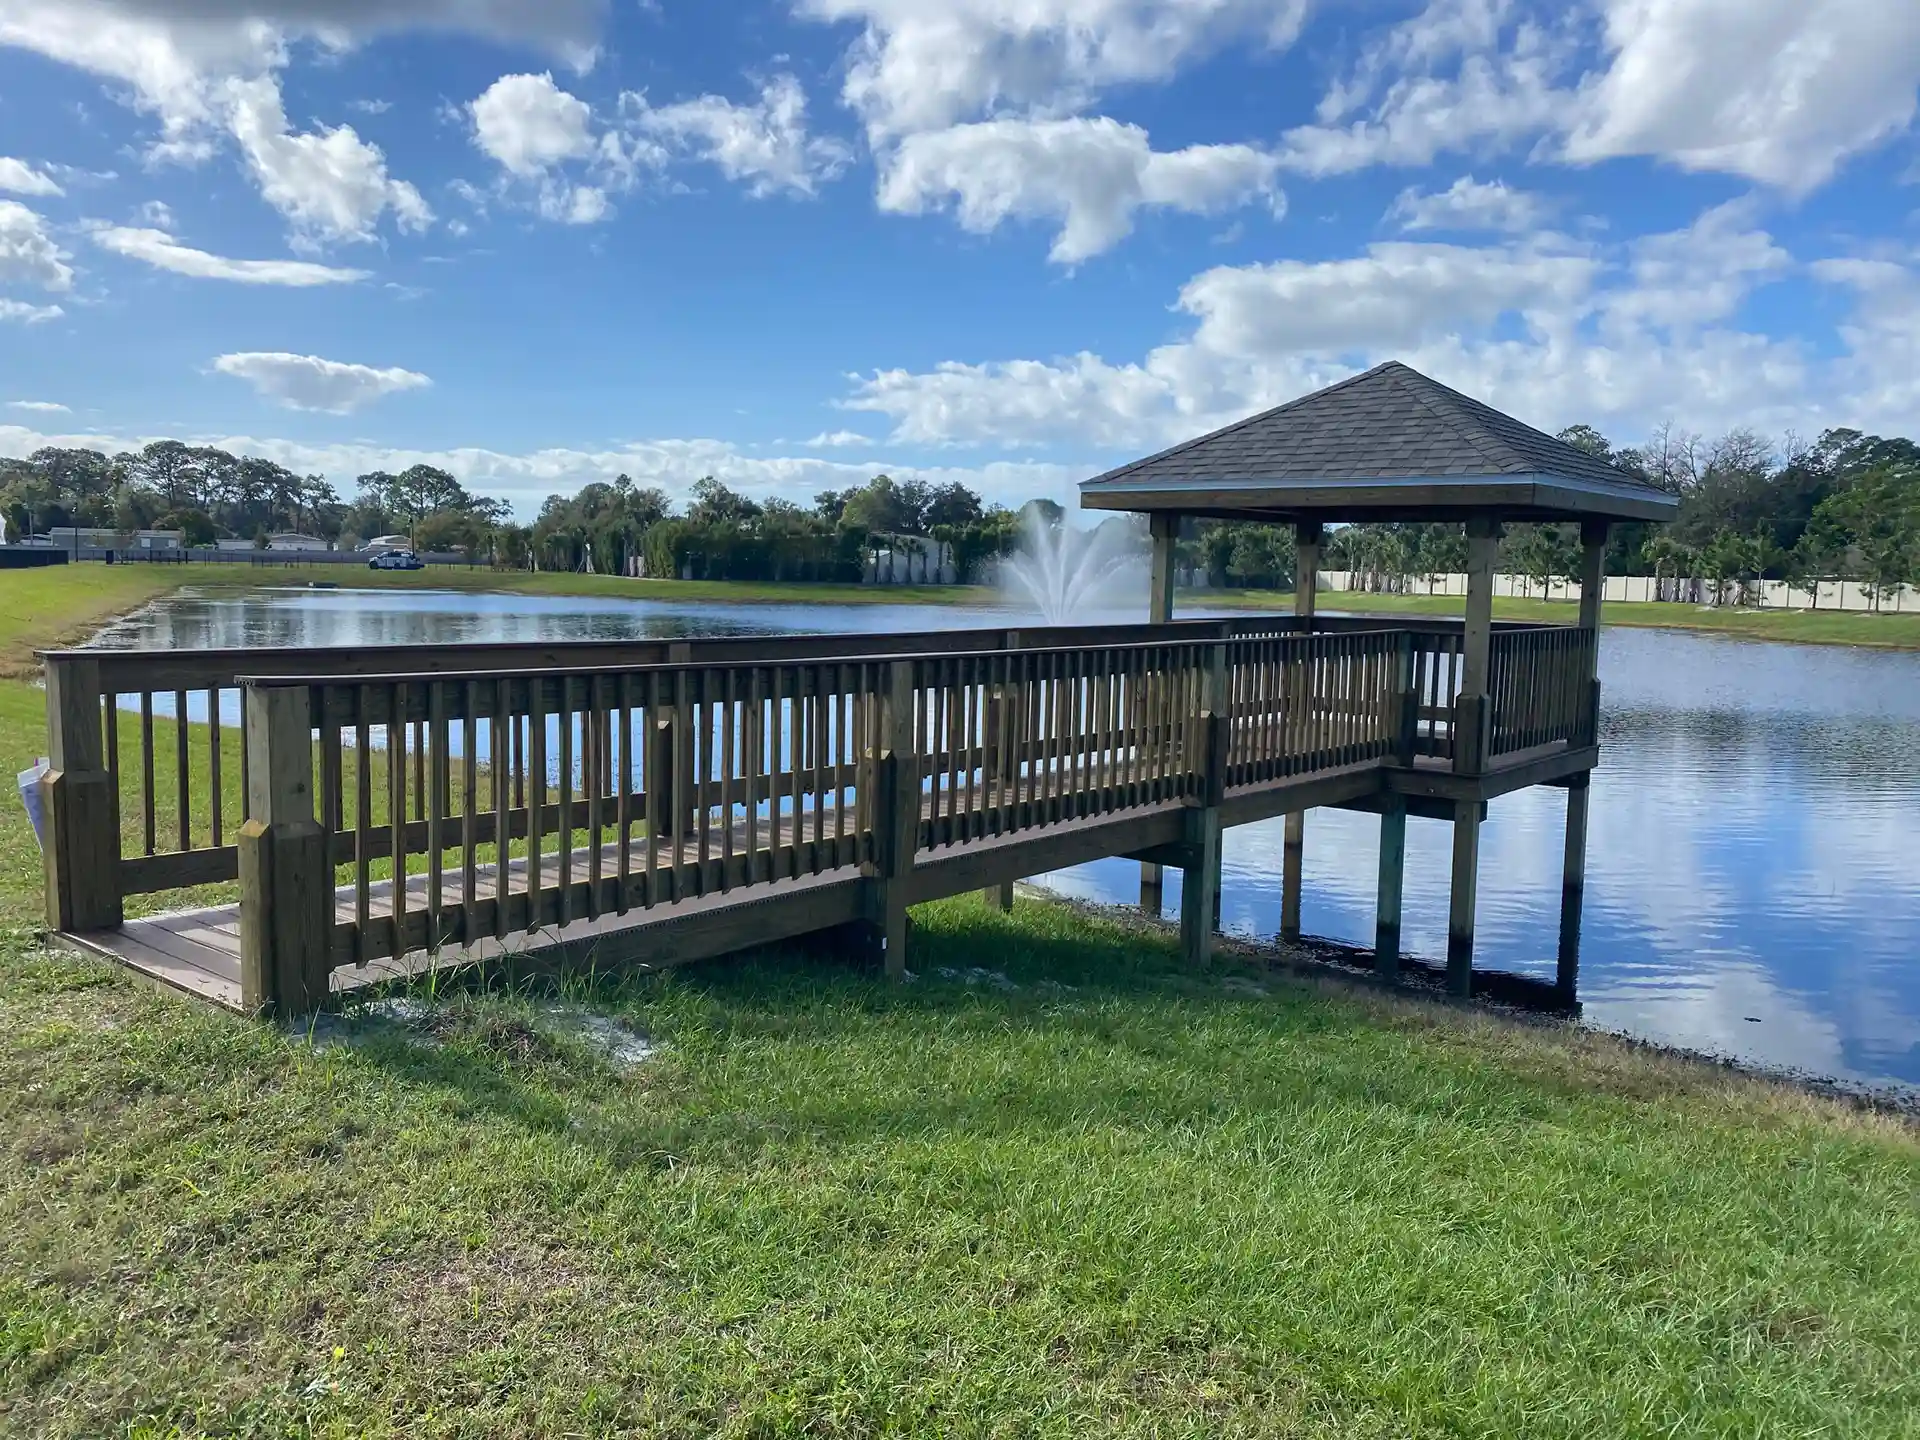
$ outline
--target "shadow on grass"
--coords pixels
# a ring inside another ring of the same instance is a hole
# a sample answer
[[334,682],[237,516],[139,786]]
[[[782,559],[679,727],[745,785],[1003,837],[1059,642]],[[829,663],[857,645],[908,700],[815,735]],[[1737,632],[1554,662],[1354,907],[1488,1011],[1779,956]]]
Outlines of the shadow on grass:
[[1461,1050],[1416,1044],[1411,1030],[1334,993],[1232,963],[1199,975],[1183,969],[1172,941],[1051,905],[1024,903],[1012,918],[967,900],[920,911],[912,943],[913,982],[889,985],[869,964],[817,944],[759,952],[649,977],[573,973],[514,981],[498,974],[443,979],[432,998],[456,1008],[528,1012],[554,998],[627,1019],[661,1045],[661,1053],[628,1074],[565,1055],[507,1056],[485,1039],[488,1023],[452,1027],[447,1041],[430,1046],[398,1036],[364,1047],[364,1056],[406,1083],[454,1093],[463,1107],[500,1116],[536,1134],[565,1135],[625,1169],[701,1161],[748,1165],[771,1153],[847,1151],[885,1141],[1004,1138],[1096,1129],[1166,1133],[1231,1125],[1304,1107],[1391,1113],[1410,1129],[1440,1118],[1505,1126],[1549,1115],[1557,1100]]

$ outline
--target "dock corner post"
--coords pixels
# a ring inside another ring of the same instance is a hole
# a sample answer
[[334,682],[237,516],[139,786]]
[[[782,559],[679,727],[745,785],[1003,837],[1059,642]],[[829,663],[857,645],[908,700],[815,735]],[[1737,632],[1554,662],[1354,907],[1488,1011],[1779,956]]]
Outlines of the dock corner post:
[[1491,517],[1475,517],[1467,522],[1468,586],[1463,628],[1460,691],[1455,703],[1452,728],[1454,773],[1470,775],[1483,771],[1492,717],[1489,697],[1491,674],[1492,603],[1500,525]]
[[881,827],[881,855],[877,924],[882,947],[884,974],[891,981],[905,980],[908,939],[908,899],[921,818],[920,772],[914,737],[914,681],[912,660],[889,661],[883,736],[881,804],[875,815]]
[[[1174,612],[1176,571],[1176,547],[1180,529],[1180,517],[1177,513],[1156,511],[1149,514],[1151,579],[1149,598],[1149,624],[1170,624]],[[1140,862],[1140,908],[1144,914],[1157,919],[1163,914],[1163,870],[1158,862]]]
[[[1004,682],[995,682],[985,689],[983,783],[989,787],[999,786],[999,794],[1012,794],[1018,778],[1018,764],[1009,744],[1013,733],[1011,688]],[[990,907],[1009,914],[1013,909],[1015,881],[1008,880],[982,888],[981,898]],[[1000,648],[1007,650],[1019,648],[1019,631],[1004,631]]]
[[104,749],[100,669],[97,658],[50,658],[45,665],[49,769],[40,782],[45,818],[42,852],[45,875],[46,920],[49,930],[73,932],[119,928],[124,918],[119,874],[120,821],[117,788]]
[[[1282,941],[1297,941],[1301,936],[1305,812],[1288,812],[1284,819],[1281,926],[1280,934]],[[1325,527],[1319,522],[1298,522],[1295,526],[1296,563],[1294,613],[1304,632],[1312,633],[1317,610],[1317,594],[1320,556]]]
[[1480,827],[1483,801],[1462,800],[1455,803],[1447,961],[1448,990],[1460,998],[1470,998],[1473,988],[1473,959]]
[[1219,919],[1221,813],[1230,759],[1230,723],[1228,677],[1228,647],[1223,641],[1209,646],[1200,720],[1202,734],[1198,792],[1187,814],[1187,859],[1182,878],[1181,933],[1183,959],[1190,967],[1203,968],[1211,958],[1212,937]]
[[1571,778],[1567,786],[1567,805],[1563,880],[1556,975],[1556,990],[1561,1001],[1570,1007],[1577,1002],[1590,786],[1590,772],[1583,772]]
[[1382,981],[1393,983],[1399,979],[1406,830],[1408,814],[1405,796],[1389,793],[1385,798],[1380,819],[1380,834],[1375,943],[1375,975]]
[[329,986],[333,924],[333,872],[328,853],[328,836],[314,816],[311,697],[307,686],[245,686],[244,739],[248,756],[247,818],[237,840],[241,892],[241,978],[243,1007],[251,1014],[285,1017],[313,1009],[326,998]]

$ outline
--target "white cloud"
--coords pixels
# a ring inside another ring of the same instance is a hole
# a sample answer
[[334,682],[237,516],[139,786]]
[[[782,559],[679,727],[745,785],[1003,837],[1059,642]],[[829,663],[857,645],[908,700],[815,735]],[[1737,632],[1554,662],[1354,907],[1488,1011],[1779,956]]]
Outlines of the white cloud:
[[7,402],[9,408],[29,412],[55,414],[70,413],[70,407],[57,402],[29,400],[15,400]]
[[290,40],[306,36],[336,51],[376,35],[414,30],[456,32],[529,42],[576,65],[590,64],[608,0],[307,0],[0,0],[0,44],[25,48],[125,85],[130,102],[159,119],[162,134],[154,152],[159,159],[202,159],[212,152],[211,136],[222,118],[218,90],[225,79],[258,79],[285,63]]
[[792,75],[778,75],[764,84],[756,104],[738,105],[717,94],[653,108],[642,94],[623,95],[623,106],[638,131],[672,152],[716,165],[730,179],[747,184],[751,194],[762,196],[782,191],[811,196],[819,183],[836,178],[852,159],[850,148],[836,139],[808,135],[805,94]]
[[1909,127],[1914,117],[1920,76],[1920,5],[1900,0],[1601,0],[1609,62],[1603,75],[1587,89],[1585,107],[1566,144],[1568,158],[1584,162],[1626,155],[1655,155],[1687,169],[1731,173],[1801,192],[1826,180],[1843,159]]
[[37,306],[0,297],[0,322],[16,322],[30,325],[54,319],[64,314],[63,308],[57,305]]
[[1273,185],[1275,158],[1247,145],[1198,145],[1171,152],[1153,152],[1146,130],[1103,117],[1054,120],[993,120],[907,136],[884,162],[878,195],[881,210],[917,214],[952,201],[961,226],[985,234],[1011,218],[1056,220],[1061,224],[1049,255],[1057,263],[1072,264],[1111,248],[1131,231],[1135,211],[1153,206],[1206,215],[1264,196],[1278,208],[1282,202]]
[[349,414],[387,395],[431,385],[429,376],[399,368],[379,368],[281,352],[238,352],[218,356],[212,364],[218,372],[248,381],[260,394],[290,408],[340,414]]
[[166,232],[158,229],[108,226],[92,230],[93,243],[113,253],[185,276],[246,284],[300,287],[352,283],[368,278],[368,271],[333,267],[307,261],[233,259],[183,245]]
[[842,405],[890,417],[896,444],[1068,444],[1115,450],[1150,447],[1186,438],[1390,358],[1402,359],[1549,430],[1582,420],[1640,436],[1667,418],[1706,430],[1742,425],[1810,434],[1835,423],[1900,432],[1920,402],[1920,354],[1920,267],[1911,258],[1837,259],[1812,266],[1815,277],[1858,294],[1854,319],[1839,331],[1846,353],[1831,359],[1812,344],[1740,329],[1739,312],[1753,291],[1796,272],[1794,259],[1753,222],[1750,205],[1711,209],[1683,230],[1602,248],[1551,234],[1476,246],[1393,242],[1327,261],[1217,267],[1190,279],[1176,306],[1191,319],[1187,335],[1119,363],[1094,354],[939,365],[927,371],[881,370],[858,378]]
[[1413,186],[1402,191],[1384,217],[1406,231],[1437,229],[1464,231],[1477,230],[1527,233],[1540,227],[1550,207],[1537,195],[1508,187],[1503,181],[1480,182],[1470,175],[1462,177],[1445,191],[1426,193]]
[[0,190],[31,196],[60,196],[65,193],[61,186],[49,176],[16,158],[0,156]]
[[25,284],[52,291],[67,291],[71,286],[74,271],[65,262],[69,258],[45,231],[42,219],[36,212],[15,201],[0,200],[0,283]]
[[843,429],[831,432],[823,432],[801,443],[806,448],[848,448],[858,446],[867,446],[873,443],[867,435]]
[[860,23],[863,32],[851,49],[842,98],[864,119],[875,142],[993,112],[1028,110],[1059,114],[1083,107],[1103,86],[1165,80],[1185,63],[1239,40],[1281,47],[1297,36],[1308,0],[944,0],[796,0],[797,11],[818,20]]
[[1087,465],[1029,461],[991,462],[975,466],[912,466],[892,457],[854,464],[815,456],[747,456],[729,442],[713,439],[648,438],[599,447],[557,446],[516,453],[476,447],[437,450],[356,442],[325,446],[287,439],[208,432],[184,437],[90,433],[55,434],[0,423],[0,454],[26,454],[47,445],[91,447],[114,453],[160,438],[178,438],[271,459],[301,474],[322,473],[346,489],[357,475],[376,470],[401,471],[414,464],[431,464],[454,473],[475,492],[508,499],[522,518],[531,519],[549,493],[572,492],[589,482],[626,474],[682,500],[698,480],[710,474],[756,499],[781,498],[805,505],[821,490],[865,483],[878,469],[902,478],[913,476],[936,485],[954,481],[965,484],[990,501],[1016,506],[1037,495],[1071,503],[1074,484],[1091,471]]
[[587,104],[557,86],[549,73],[503,75],[467,107],[472,121],[474,144],[510,173],[521,178],[534,178],[561,162],[588,158],[596,151],[591,110]]
[[229,122],[266,200],[291,221],[296,246],[329,241],[368,241],[374,239],[378,222],[390,210],[402,230],[421,232],[432,222],[431,212],[413,185],[389,178],[381,149],[362,140],[350,125],[297,135],[289,130],[277,80],[267,77],[228,83]]

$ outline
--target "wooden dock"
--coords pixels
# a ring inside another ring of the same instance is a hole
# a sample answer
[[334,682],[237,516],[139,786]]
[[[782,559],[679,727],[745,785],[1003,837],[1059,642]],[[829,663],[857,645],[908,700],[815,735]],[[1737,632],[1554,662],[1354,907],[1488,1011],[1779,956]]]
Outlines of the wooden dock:
[[[341,991],[427,968],[539,956],[654,969],[840,926],[859,926],[891,975],[905,973],[908,906],[1112,855],[1185,870],[1182,937],[1196,964],[1209,950],[1222,828],[1334,806],[1448,819],[1476,834],[1487,800],[1526,784],[1581,785],[1596,761],[1591,631],[1505,626],[1489,633],[1482,691],[1463,689],[1471,659],[1458,627],[1276,620],[1074,631],[968,632],[931,637],[800,637],[655,646],[492,647],[486,652],[225,652],[213,655],[50,655],[49,912],[64,939],[187,992],[247,1013],[303,1011]],[[238,903],[127,920],[126,895],[238,881]],[[1381,932],[1397,958],[1398,890],[1383,864]],[[240,692],[245,745],[220,720],[222,690]]]

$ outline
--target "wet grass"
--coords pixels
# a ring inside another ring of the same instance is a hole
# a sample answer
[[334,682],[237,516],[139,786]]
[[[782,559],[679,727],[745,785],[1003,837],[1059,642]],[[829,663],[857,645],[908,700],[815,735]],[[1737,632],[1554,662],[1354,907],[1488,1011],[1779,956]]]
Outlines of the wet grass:
[[[454,986],[423,1025],[328,1049],[160,996],[95,966],[11,946],[0,971],[0,1221],[0,1395],[19,1434],[1013,1435],[1906,1434],[1920,1402],[1920,1145],[1894,1122],[1603,1041],[1255,973],[1184,974],[1167,939],[1024,899],[1010,918],[965,899],[916,913],[915,983],[898,989],[833,958],[770,955],[645,981],[571,981],[565,997],[622,1019],[661,1048],[630,1071],[543,1031],[537,994]],[[1008,984],[949,981],[985,960]]]

